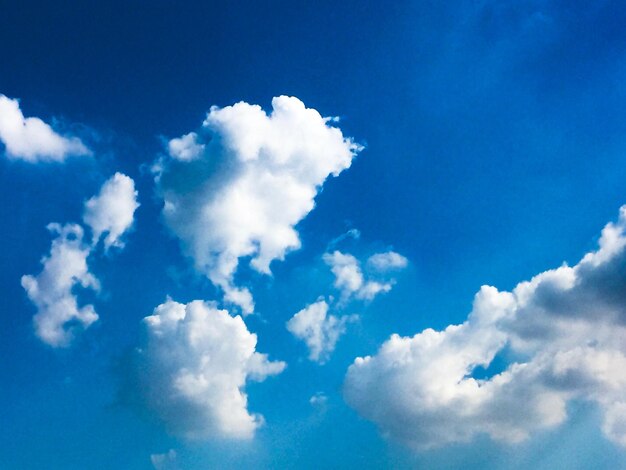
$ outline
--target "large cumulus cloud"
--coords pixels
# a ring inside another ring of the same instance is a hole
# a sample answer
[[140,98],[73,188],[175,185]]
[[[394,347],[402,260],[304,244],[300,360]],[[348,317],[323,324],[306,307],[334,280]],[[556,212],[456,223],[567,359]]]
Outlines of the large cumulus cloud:
[[250,257],[250,266],[259,272],[269,274],[272,260],[282,260],[288,251],[300,248],[300,239],[295,227],[314,207],[316,195],[329,175],[336,176],[349,166],[360,148],[314,109],[308,108],[295,97],[280,96],[272,100],[272,113],[266,114],[260,106],[241,102],[224,108],[212,107],[198,133],[190,133],[169,142],[169,156],[156,165],[158,185],[164,201],[163,213],[166,224],[181,241],[184,251],[193,258],[197,268],[225,292],[225,300],[241,307],[243,313],[251,313],[255,305],[249,290],[235,286],[234,277],[241,257]]
[[225,310],[218,309],[214,303],[198,301],[183,304],[168,300],[156,308],[152,314],[144,319],[146,338],[145,344],[136,350],[134,371],[137,376],[137,388],[145,405],[157,413],[172,433],[193,439],[216,438],[249,439],[263,422],[262,416],[249,413],[247,406],[247,396],[244,390],[247,381],[262,381],[269,376],[279,374],[285,367],[285,362],[269,361],[267,355],[256,351],[257,336],[249,332],[240,316],[233,317]]
[[[515,442],[525,439],[534,431],[563,423],[567,417],[567,402],[574,399],[590,400],[599,406],[603,414],[602,430],[608,439],[626,446],[626,206],[621,209],[618,223],[609,223],[603,230],[598,250],[588,254],[575,266],[565,266],[539,274],[529,281],[520,283],[512,292],[500,292],[495,287],[484,286],[476,295],[471,313],[465,323],[450,326],[442,331],[426,330],[411,337],[392,336],[375,355],[356,359],[347,372],[344,388],[345,400],[363,416],[377,423],[383,432],[416,448],[422,448],[468,441],[482,432],[497,440]],[[503,371],[485,379],[475,379],[477,368],[488,368],[498,353],[511,358]]]

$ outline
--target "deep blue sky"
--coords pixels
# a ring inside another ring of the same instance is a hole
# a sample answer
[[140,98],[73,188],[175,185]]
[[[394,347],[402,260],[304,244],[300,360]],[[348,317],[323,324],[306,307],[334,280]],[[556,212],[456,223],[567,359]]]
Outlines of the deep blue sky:
[[[625,201],[626,135],[626,11],[620,2],[483,1],[479,2],[250,1],[216,2],[83,2],[73,5],[27,1],[0,3],[0,93],[20,99],[22,110],[82,136],[96,154],[90,161],[34,165],[0,159],[0,242],[3,254],[0,269],[0,469],[151,468],[149,455],[177,449],[181,468],[512,468],[591,468],[624,468],[624,453],[601,437],[596,410],[584,403],[574,405],[569,423],[515,447],[486,440],[418,454],[380,437],[375,427],[343,403],[340,391],[346,368],[355,357],[374,353],[391,332],[407,335],[464,321],[477,288],[486,283],[504,289],[565,261],[573,263],[594,246],[601,228]],[[158,218],[161,206],[146,167],[164,151],[164,141],[197,128],[211,105],[227,106],[241,100],[269,107],[272,96],[293,95],[325,116],[341,116],[341,130],[366,147],[350,169],[326,184],[314,211],[298,226],[304,247],[273,266],[274,277],[254,280],[259,316],[246,322],[259,336],[259,350],[290,363],[283,375],[249,387],[250,408],[265,415],[266,424],[251,443],[189,442],[168,435],[160,424],[119,401],[125,358],[140,336],[140,321],[169,295],[182,302],[216,297],[215,289],[194,272]],[[54,350],[40,343],[31,331],[33,309],[20,285],[20,276],[40,270],[39,259],[49,250],[48,222],[79,222],[83,204],[115,170],[135,179],[142,204],[125,251],[96,257],[93,268],[104,285],[103,297],[95,301],[102,320],[67,350]],[[362,310],[362,321],[340,341],[331,361],[323,367],[306,361],[303,349],[281,325],[333,281],[320,259],[329,241],[352,227],[362,232],[359,242],[346,242],[345,248],[362,255],[392,247],[411,261],[392,292]],[[330,396],[323,414],[311,408],[307,399],[318,390]]]

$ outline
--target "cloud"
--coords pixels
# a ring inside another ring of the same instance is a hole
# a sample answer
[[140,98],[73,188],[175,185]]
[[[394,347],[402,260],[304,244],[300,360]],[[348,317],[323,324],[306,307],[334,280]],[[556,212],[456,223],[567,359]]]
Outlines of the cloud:
[[217,437],[236,439],[249,439],[263,422],[262,416],[248,413],[247,396],[243,389],[249,380],[262,381],[269,376],[279,374],[286,366],[284,362],[269,361],[267,355],[256,352],[257,336],[249,332],[240,316],[232,317],[227,311],[218,309],[214,303],[198,301],[183,304],[168,300],[156,308],[151,316],[144,318],[146,337],[145,345],[136,350],[136,373],[138,377],[138,388],[146,405],[157,413],[172,433],[193,439],[201,439]]
[[62,162],[69,156],[75,155],[79,156],[91,154],[90,150],[76,137],[68,137],[59,135],[47,123],[36,117],[25,118],[20,108],[18,100],[9,98],[4,95],[0,94],[0,141],[5,145],[6,153],[9,158],[27,161],[32,163],[42,161]]
[[349,167],[361,147],[348,138],[326,118],[294,97],[280,96],[272,100],[272,112],[268,115],[258,106],[242,102],[223,108],[211,107],[200,131],[169,142],[170,157],[163,159],[155,164],[156,178],[164,203],[163,212],[165,223],[181,241],[184,252],[192,257],[198,270],[206,274],[213,283],[223,289],[226,301],[238,305],[244,314],[251,313],[255,307],[249,290],[234,285],[234,277],[242,257],[250,257],[250,266],[258,272],[269,274],[271,261],[283,260],[287,252],[300,248],[300,239],[295,227],[314,207],[316,195],[329,176],[336,176]]
[[103,234],[107,234],[104,240],[105,250],[112,246],[123,247],[122,235],[133,225],[134,213],[139,206],[137,202],[137,192],[134,185],[134,181],[129,177],[120,173],[116,174],[104,183],[98,195],[92,197],[86,202],[83,217],[84,222],[91,228],[93,235],[93,243],[97,244]]
[[198,143],[198,136],[194,131],[178,138],[171,139],[168,143],[168,151],[170,156],[175,159],[183,161],[191,161],[200,157],[201,157],[205,149],[205,145]]
[[99,290],[99,282],[89,271],[87,263],[90,247],[83,242],[83,230],[79,225],[69,224],[62,226],[58,224],[49,224],[47,229],[58,236],[52,241],[50,255],[42,259],[43,269],[37,276],[26,275],[21,278],[21,283],[29,298],[37,308],[37,313],[34,317],[35,333],[41,340],[53,347],[68,346],[77,327],[87,328],[99,318],[92,305],[78,306],[77,296],[74,291],[77,286]]
[[151,462],[155,470],[174,470],[180,468],[177,463],[177,454],[175,450],[171,449],[167,453],[161,454],[152,454],[150,457]]
[[[335,276],[334,287],[341,291],[343,301],[353,298],[361,300],[372,300],[379,294],[389,292],[395,282],[393,279],[381,280],[366,279],[361,268],[360,262],[353,256],[336,250],[332,253],[323,254],[323,259]],[[393,269],[405,268],[408,262],[404,257],[394,252],[373,254],[368,260],[367,265],[380,274]]]
[[372,269],[381,272],[397,269],[403,269],[407,267],[409,261],[404,256],[392,251],[387,251],[389,252],[378,253],[371,256],[367,261],[368,266]]
[[[604,416],[602,429],[606,437],[617,444],[626,445],[626,269],[626,206],[623,206],[617,223],[609,223],[603,230],[598,250],[588,254],[574,267],[565,266],[541,273],[529,281],[518,284],[512,292],[500,292],[495,287],[484,286],[476,295],[471,313],[465,323],[449,326],[443,331],[427,329],[412,337],[391,336],[374,356],[359,358],[349,367],[344,384],[344,397],[362,416],[377,423],[383,432],[416,448],[425,448],[470,440],[479,434],[487,434],[493,439],[511,442],[524,440],[535,431],[559,425],[567,419],[567,401],[578,399],[596,402]],[[482,379],[476,374],[492,365],[497,354],[511,358],[503,371]]]
[[338,317],[333,315],[328,315],[328,304],[323,298],[309,305],[294,315],[286,324],[287,330],[292,333],[295,337],[304,341],[309,349],[309,359],[316,362],[324,363],[333,351],[340,336],[344,334],[346,330],[346,324],[357,320],[358,316],[354,315]]

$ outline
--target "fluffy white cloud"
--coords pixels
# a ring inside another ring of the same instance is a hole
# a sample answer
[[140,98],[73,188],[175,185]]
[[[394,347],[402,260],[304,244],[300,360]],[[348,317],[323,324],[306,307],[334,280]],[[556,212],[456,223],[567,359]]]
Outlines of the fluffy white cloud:
[[[493,287],[484,286],[476,296],[471,314],[463,324],[450,326],[442,331],[426,330],[412,337],[393,335],[374,356],[356,359],[347,372],[344,388],[345,400],[365,417],[377,423],[383,432],[417,448],[421,448],[468,441],[478,434],[484,433],[495,439],[514,442],[527,438],[533,431],[558,425],[567,419],[566,403],[573,399],[589,400],[598,404],[604,415],[603,432],[612,441],[626,446],[626,269],[626,206],[623,206],[617,224],[610,223],[603,230],[598,250],[588,254],[574,267],[565,266],[539,274],[529,281],[520,283],[512,292],[500,292]],[[485,379],[473,378],[477,369],[489,367],[498,353],[514,358],[503,371]]]
[[[323,259],[335,276],[334,286],[341,291],[343,301],[347,300],[353,297],[362,300],[371,300],[379,294],[389,292],[395,281],[391,279],[365,279],[360,263],[354,256],[337,251],[324,254]],[[400,269],[406,267],[408,262],[404,257],[394,252],[373,254],[368,260],[367,265],[374,271],[384,273],[392,269]]]
[[36,117],[25,118],[20,108],[18,100],[9,98],[4,95],[0,94],[0,140],[6,148],[6,153],[9,158],[18,159],[30,162],[47,161],[63,161],[67,157],[73,155],[91,155],[89,149],[76,137],[67,137],[57,134],[47,123]]
[[94,196],[86,201],[83,217],[84,222],[91,228],[93,235],[93,244],[97,244],[103,234],[107,234],[104,240],[104,245],[107,250],[110,246],[123,247],[124,243],[121,237],[133,224],[135,210],[139,207],[134,182],[130,177],[120,173],[116,174],[104,183],[98,195]]
[[178,138],[171,139],[168,143],[168,151],[170,156],[175,159],[183,161],[190,161],[200,157],[205,149],[205,145],[198,143],[198,136],[194,131]]
[[333,315],[328,315],[328,310],[329,306],[325,300],[321,299],[316,302],[309,305],[294,315],[286,324],[287,329],[296,337],[304,341],[309,349],[309,359],[316,362],[324,363],[333,351],[340,336],[345,333],[347,323],[359,319],[356,315],[338,317]]
[[29,298],[37,306],[37,313],[34,317],[35,330],[38,337],[46,343],[54,347],[67,346],[73,337],[73,331],[76,326],[88,327],[99,318],[91,304],[79,307],[74,289],[78,286],[97,290],[99,286],[97,279],[88,271],[87,259],[91,248],[83,242],[83,230],[79,225],[71,224],[66,225],[50,224],[47,228],[58,237],[52,241],[50,255],[42,259],[43,271],[36,276],[26,275],[22,277],[21,283]]
[[253,297],[247,289],[234,286],[234,279],[241,257],[251,257],[250,266],[260,272],[269,274],[271,261],[284,259],[286,252],[300,248],[300,239],[295,227],[314,207],[316,194],[330,175],[336,176],[349,166],[360,148],[314,109],[306,108],[298,98],[281,96],[272,100],[273,111],[268,115],[259,106],[241,102],[224,108],[212,107],[198,134],[192,133],[171,141],[169,147],[171,157],[161,160],[155,167],[158,183],[164,202],[163,214],[166,224],[181,240],[184,251],[194,259],[197,268],[225,292],[225,300],[240,306],[244,314],[253,312]]
[[173,433],[194,439],[217,437],[240,439],[251,438],[256,430],[262,423],[262,416],[249,413],[244,390],[247,380],[263,381],[266,377],[280,373],[285,367],[285,363],[269,361],[267,355],[256,352],[257,336],[249,332],[240,316],[232,317],[224,310],[220,310],[212,303],[199,301],[183,304],[168,300],[156,308],[153,314],[144,319],[147,336],[146,345],[136,351],[136,371],[139,381],[138,389],[147,405],[155,411]]

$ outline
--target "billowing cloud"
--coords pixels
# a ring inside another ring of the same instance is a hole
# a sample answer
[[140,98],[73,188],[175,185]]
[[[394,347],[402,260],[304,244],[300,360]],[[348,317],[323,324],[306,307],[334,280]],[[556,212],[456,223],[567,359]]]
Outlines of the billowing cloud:
[[285,363],[268,360],[267,355],[256,352],[257,336],[248,331],[240,316],[233,317],[210,302],[194,301],[186,305],[168,300],[156,308],[153,314],[145,318],[146,344],[136,351],[136,372],[138,376],[138,388],[146,405],[157,413],[172,433],[193,439],[217,437],[237,439],[249,439],[263,422],[262,416],[250,413],[247,408],[247,396],[244,390],[248,380],[262,381],[269,376],[279,374],[285,367]]
[[99,318],[91,304],[79,307],[75,288],[80,287],[98,290],[99,284],[97,280],[89,271],[87,263],[90,247],[83,242],[83,230],[79,225],[69,224],[62,226],[58,224],[50,224],[47,228],[57,236],[52,242],[50,254],[42,259],[43,269],[37,276],[28,275],[22,276],[21,283],[29,298],[37,308],[37,313],[34,317],[35,332],[42,341],[54,347],[67,346],[73,337],[73,331],[77,327],[87,328]]
[[[450,326],[442,331],[426,330],[412,337],[391,336],[375,355],[356,359],[347,371],[343,394],[347,402],[366,418],[376,422],[384,433],[417,448],[423,448],[468,441],[480,433],[495,439],[510,442],[522,441],[535,431],[562,424],[567,418],[567,402],[576,398],[596,402],[604,415],[602,429],[606,437],[619,444],[626,445],[626,269],[626,206],[623,206],[617,223],[609,223],[603,230],[598,250],[588,254],[574,267],[566,266],[541,273],[529,281],[520,283],[512,292],[501,292],[493,287],[483,286],[476,296],[471,313],[465,323]],[[510,363],[503,371],[481,379],[477,372],[490,366],[498,353]]]
[[93,235],[93,243],[96,244],[105,232],[104,245],[107,250],[110,246],[123,247],[124,243],[121,237],[133,224],[135,210],[139,207],[134,182],[130,177],[120,173],[116,174],[104,183],[98,195],[94,196],[86,201],[83,217],[84,222],[91,228]]
[[269,274],[271,261],[284,259],[287,252],[300,248],[300,239],[295,227],[314,207],[316,194],[329,176],[336,176],[350,166],[360,147],[313,109],[307,108],[295,97],[280,96],[272,100],[272,112],[268,115],[258,106],[242,102],[223,108],[211,107],[200,131],[169,141],[169,156],[155,165],[158,183],[164,202],[163,214],[166,224],[181,241],[185,253],[192,257],[197,268],[225,292],[225,301],[238,305],[244,314],[253,312],[253,297],[247,289],[235,286],[234,277],[241,257],[250,257],[250,266],[259,272]]
[[[331,269],[335,277],[334,287],[341,291],[343,301],[352,298],[363,300],[371,300],[379,294],[389,292],[395,281],[391,279],[370,279],[365,277],[361,267],[361,263],[353,256],[336,250],[332,253],[326,253],[323,257],[324,261]],[[368,260],[367,265],[373,272],[384,273],[392,269],[400,269],[406,267],[408,262],[404,257],[394,252],[386,252],[372,255]]]
[[309,359],[316,362],[324,363],[333,351],[340,336],[345,333],[347,323],[359,319],[356,315],[338,317],[333,315],[328,314],[328,304],[323,298],[309,305],[294,315],[286,324],[287,329],[296,337],[304,341],[309,349]]
[[62,136],[55,132],[52,127],[40,119],[35,117],[25,118],[20,108],[18,100],[9,98],[4,95],[0,94],[0,140],[5,146],[6,154],[9,158],[22,160],[30,162],[47,161],[53,161],[60,162],[73,155],[91,155],[89,149],[76,137]]

